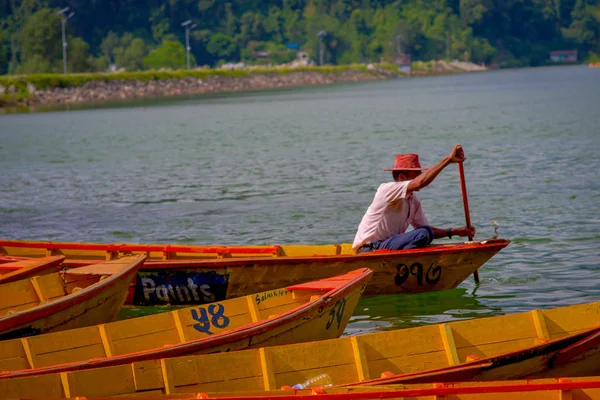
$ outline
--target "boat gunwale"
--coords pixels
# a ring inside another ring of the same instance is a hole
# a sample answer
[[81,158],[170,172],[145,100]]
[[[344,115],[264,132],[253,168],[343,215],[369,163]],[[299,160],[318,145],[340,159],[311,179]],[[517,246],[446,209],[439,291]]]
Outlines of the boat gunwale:
[[47,317],[58,312],[63,311],[77,304],[87,301],[103,292],[109,287],[115,286],[125,279],[128,287],[133,277],[137,272],[138,266],[145,261],[146,255],[132,255],[132,259],[131,265],[101,281],[78,292],[65,295],[64,297],[29,309],[17,312],[13,314],[0,317],[0,333],[7,333],[11,331],[11,327],[16,327],[43,318]]
[[[359,287],[368,283],[374,273],[369,268],[360,268],[337,277],[356,275],[334,288],[326,291],[316,301],[309,301],[286,312],[271,320],[260,320],[231,330],[223,333],[182,343],[164,346],[157,348],[108,357],[89,359],[87,360],[30,369],[0,372],[0,379],[7,379],[83,370],[106,367],[150,360],[183,356],[193,351],[198,351],[206,348],[215,347],[234,342],[263,333],[296,320],[302,320],[303,316],[311,313],[354,291]],[[319,279],[313,282],[328,280],[336,277]],[[242,297],[252,296],[257,293],[253,293]],[[308,289],[294,289],[299,291]],[[297,285],[291,285],[286,287],[291,287]],[[193,308],[198,306],[186,307]],[[216,302],[208,304],[220,303]]]
[[[144,271],[160,269],[172,269],[176,268],[187,269],[194,268],[211,270],[230,267],[243,267],[249,264],[271,265],[275,264],[320,263],[369,261],[384,259],[397,259],[415,257],[426,255],[451,255],[469,252],[490,252],[494,254],[506,247],[511,241],[507,239],[489,239],[487,240],[435,245],[417,249],[391,251],[385,250],[378,250],[373,252],[354,254],[321,255],[301,256],[255,257],[218,258],[204,259],[187,258],[164,260],[148,260],[140,267],[139,271]],[[75,268],[82,265],[89,265],[106,261],[68,258],[62,264],[66,266]],[[0,240],[0,247],[5,243]],[[99,250],[107,250],[103,248]]]
[[[327,393],[320,390],[314,391],[310,394],[296,393],[259,392],[236,396],[232,395],[220,396],[217,392],[199,393],[178,393],[171,398],[180,400],[195,399],[202,394],[207,394],[204,398],[220,400],[249,400],[271,398],[284,400],[293,399],[311,398],[315,397],[320,400],[363,399],[410,398],[415,397],[459,395],[464,394],[482,394],[547,391],[560,391],[593,389],[600,388],[600,378],[579,380],[572,381],[568,376],[559,378],[542,378],[530,380],[500,381],[492,381],[488,384],[477,382],[471,385],[467,382],[451,382],[431,383],[432,387],[416,388],[402,388],[384,387],[366,391]],[[133,395],[102,396],[97,399],[133,399],[140,392]],[[545,382],[549,379],[555,379],[555,382]],[[151,395],[149,399],[160,399]],[[87,398],[92,399],[97,398],[92,396]],[[266,393],[273,393],[267,396]]]

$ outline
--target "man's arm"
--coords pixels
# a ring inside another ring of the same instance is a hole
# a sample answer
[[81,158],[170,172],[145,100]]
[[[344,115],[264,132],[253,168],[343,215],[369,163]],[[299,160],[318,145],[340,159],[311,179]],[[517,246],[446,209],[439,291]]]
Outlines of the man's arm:
[[446,166],[452,163],[457,163],[465,161],[464,153],[460,145],[455,145],[450,154],[435,165],[419,175],[419,176],[409,182],[407,189],[407,194],[413,191],[417,191],[429,185]]
[[466,226],[458,228],[448,228],[444,229],[431,226],[434,234],[434,238],[436,239],[450,236],[469,237],[474,237],[476,230],[474,226],[468,227]]

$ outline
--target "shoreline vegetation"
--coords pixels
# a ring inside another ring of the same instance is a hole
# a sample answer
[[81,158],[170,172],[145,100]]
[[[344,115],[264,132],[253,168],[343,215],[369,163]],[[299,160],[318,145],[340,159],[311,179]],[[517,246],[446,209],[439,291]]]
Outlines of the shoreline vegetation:
[[197,69],[191,70],[72,74],[39,74],[16,76],[0,76],[0,110],[14,108],[28,108],[33,109],[37,106],[54,106],[84,104],[99,104],[117,100],[129,100],[145,98],[157,98],[187,95],[314,85],[342,82],[392,79],[413,76],[436,75],[483,71],[488,69],[473,63],[456,61],[432,61],[428,62],[413,62],[411,74],[403,72],[394,64],[357,64],[338,66],[266,67],[248,67],[244,69]]

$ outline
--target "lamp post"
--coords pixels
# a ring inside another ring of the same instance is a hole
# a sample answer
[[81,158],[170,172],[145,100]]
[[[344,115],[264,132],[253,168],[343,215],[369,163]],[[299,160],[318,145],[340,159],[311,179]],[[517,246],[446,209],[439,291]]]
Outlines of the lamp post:
[[67,72],[67,53],[66,55],[67,43],[65,33],[65,29],[67,20],[74,16],[75,12],[72,12],[67,15],[66,14],[71,8],[67,7],[57,12],[57,14],[61,16],[62,38],[63,63],[63,73],[66,74]]
[[397,55],[400,55],[401,53],[401,46],[400,44],[402,37],[401,35],[397,35],[396,37],[397,49]]
[[319,39],[319,44],[320,62],[321,67],[323,64],[324,53],[323,52],[323,40],[327,33],[324,31],[320,31],[317,35]]
[[187,20],[180,25],[186,28],[186,46],[187,64],[187,68],[189,71],[190,67],[190,52],[191,48],[189,42],[189,31],[197,26],[196,24],[192,24],[192,20]]

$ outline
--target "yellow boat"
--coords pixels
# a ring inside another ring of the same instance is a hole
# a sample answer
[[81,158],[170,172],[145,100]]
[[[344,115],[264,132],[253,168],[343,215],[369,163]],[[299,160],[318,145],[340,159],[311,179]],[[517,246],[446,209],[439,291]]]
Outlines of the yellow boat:
[[309,389],[291,390],[239,392],[229,392],[187,393],[168,395],[147,393],[136,395],[112,396],[98,396],[86,397],[87,400],[134,400],[138,399],[151,400],[192,400],[203,399],[236,400],[265,399],[290,400],[309,397],[315,400],[397,399],[402,400],[430,400],[441,399],[464,400],[541,400],[556,399],[585,400],[600,399],[600,377],[585,377],[581,378],[563,378],[510,381],[442,383],[401,385],[377,386],[353,388],[330,387]]
[[369,268],[374,272],[373,277],[364,294],[414,293],[450,289],[456,287],[510,242],[503,239],[492,239],[481,241],[431,245],[425,248],[397,251],[382,250],[369,253],[355,254],[350,244],[249,246],[198,246],[151,244],[108,244],[14,241],[0,240],[0,254],[11,257],[40,257],[63,254],[66,258],[62,265],[74,267],[116,258],[128,254],[144,254],[148,257],[131,288],[127,303],[137,305],[182,304],[203,304],[247,295],[257,291],[264,291],[341,274],[360,268]]
[[[367,386],[409,383],[504,380],[542,377],[593,376],[600,374],[600,302],[484,318],[312,342],[248,350],[142,361],[105,368],[82,370],[59,368],[43,368],[29,371],[0,373],[0,392],[16,397],[34,397],[44,394],[56,396],[90,396],[168,394],[208,392],[241,392],[274,390],[293,385],[324,373],[328,374],[336,386]],[[0,362],[0,369],[10,369],[5,360]],[[93,368],[95,363],[91,361],[79,368]],[[9,352],[0,347],[0,354],[15,354],[16,350]]]
[[344,330],[372,273],[369,269],[360,269],[343,275],[215,303],[94,326],[22,339],[0,342],[0,372],[0,377],[28,376],[101,367],[106,367],[110,370],[134,362],[154,366],[154,359],[184,355],[220,352],[339,337]]
[[[145,255],[138,255],[78,269],[65,273],[56,272],[15,281],[0,285],[0,340],[29,336],[41,333],[58,331],[92,325],[113,320],[117,315],[125,300],[130,282],[135,276],[137,267],[145,260]],[[17,271],[27,275],[29,270]]]

